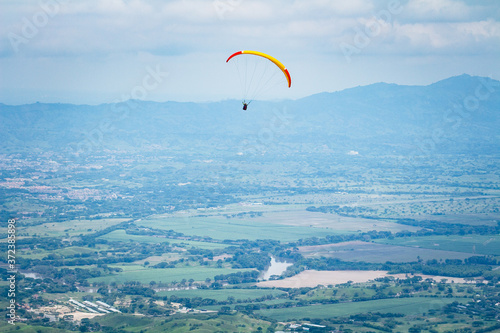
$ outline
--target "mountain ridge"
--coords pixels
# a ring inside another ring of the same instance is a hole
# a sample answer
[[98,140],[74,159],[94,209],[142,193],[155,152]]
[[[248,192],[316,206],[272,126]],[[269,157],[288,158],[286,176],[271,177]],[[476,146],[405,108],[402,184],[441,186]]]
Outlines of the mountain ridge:
[[[494,85],[500,87],[500,81],[487,77],[475,76],[464,73],[464,74],[453,76],[425,85],[407,85],[394,83],[390,83],[381,81],[365,85],[360,85],[330,92],[326,91],[312,94],[307,96],[296,99],[286,99],[282,101],[297,101],[317,96],[343,93],[361,88],[386,87],[394,87],[407,88],[440,86],[449,82],[464,82],[464,78],[472,80],[480,79],[494,81]],[[25,106],[46,105],[75,106],[98,107],[114,104],[134,102],[139,102],[160,104],[165,103],[176,103],[183,104],[187,103],[198,104],[209,104],[233,101],[240,101],[237,99],[226,99],[217,101],[195,102],[189,102],[191,101],[184,102],[172,100],[161,101],[139,100],[130,99],[115,103],[107,102],[96,104],[82,104],[55,102],[39,102],[20,104],[8,104],[0,102],[1,107],[9,106],[16,107]],[[273,103],[273,101],[259,101],[262,102],[266,102]]]
[[91,134],[102,139],[96,147],[100,149],[129,148],[137,149],[148,144],[158,144],[172,147],[171,142],[185,142],[187,146],[197,147],[207,142],[208,138],[217,139],[223,150],[228,141],[236,142],[250,139],[256,141],[266,131],[275,138],[280,136],[280,141],[271,139],[269,145],[290,142],[307,142],[311,144],[341,144],[345,142],[364,142],[371,145],[392,145],[411,144],[436,135],[437,131],[443,132],[438,143],[448,149],[456,143],[484,145],[491,151],[491,147],[500,146],[500,82],[489,78],[471,76],[465,74],[446,79],[426,86],[404,86],[387,83],[377,83],[336,92],[324,92],[299,99],[276,102],[254,101],[246,112],[241,110],[241,103],[237,100],[199,103],[170,101],[160,102],[131,100],[118,103],[108,103],[97,105],[79,105],[64,103],[35,103],[15,106],[0,104],[0,128],[3,138],[0,149],[7,150],[56,147],[63,150],[69,146],[86,140]]

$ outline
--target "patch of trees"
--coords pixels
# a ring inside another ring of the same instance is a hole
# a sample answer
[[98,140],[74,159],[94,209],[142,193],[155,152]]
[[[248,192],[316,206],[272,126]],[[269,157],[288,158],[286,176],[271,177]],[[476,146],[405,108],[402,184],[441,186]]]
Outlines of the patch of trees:
[[[18,216],[17,213],[5,210],[6,209],[1,209],[0,212],[0,219],[3,223],[2,224],[7,222],[8,220],[13,219]],[[10,194],[12,197],[12,193],[10,190],[8,195],[6,189],[0,189],[0,198],[8,198]],[[3,233],[0,237],[1,238],[7,238],[8,234],[9,233]],[[0,199],[0,204],[4,204],[5,203],[4,199]]]
[[388,262],[384,264],[378,263],[356,262],[347,262],[339,259],[322,257],[320,258],[307,258],[299,260],[293,265],[289,267],[285,273],[286,277],[298,274],[305,269],[321,270],[386,270],[393,274],[400,273],[419,273],[429,275],[437,275],[455,277],[474,277],[487,275],[492,269],[490,265],[498,265],[496,258],[476,256],[463,261],[459,259],[447,259],[443,262],[435,260],[429,260],[425,262],[396,263]]
[[147,297],[151,297],[154,296],[155,292],[153,289],[146,287],[143,286],[138,283],[134,283],[132,282],[124,285],[119,288],[118,287],[118,291],[124,294],[131,295],[135,295]]
[[130,220],[129,221],[125,221],[120,223],[101,230],[91,234],[81,236],[81,240],[83,243],[83,245],[89,245],[87,244],[93,241],[95,242],[95,239],[99,237],[107,234],[116,230],[123,229],[127,230],[126,229],[130,228],[133,224]]
[[292,261],[294,262],[298,261],[303,258],[302,254],[295,248],[293,249],[289,249],[283,250],[277,253],[276,255],[279,259],[283,260],[287,260],[288,262]]
[[126,231],[126,234],[135,235],[156,236],[161,236],[173,238],[186,236],[182,233],[176,232],[173,230],[165,230],[149,228],[142,227],[138,227],[134,225],[133,224],[132,228],[128,228]]
[[[500,231],[500,221],[497,226],[479,225],[468,225],[452,223],[446,223],[437,221],[427,220],[403,219],[399,219],[394,222],[401,224],[423,228],[423,230],[420,230],[414,233],[410,233],[409,236],[444,235],[464,235],[469,234],[490,235],[492,234],[497,235]],[[400,232],[395,234],[396,237],[401,237],[408,236],[409,232]]]
[[263,216],[263,212],[260,212],[250,211],[248,212],[242,212],[234,214],[226,214],[222,215],[229,219],[232,218],[238,218],[251,217],[249,218],[261,217]]
[[377,239],[391,238],[395,236],[389,231],[380,231],[372,230],[372,231],[355,234],[328,235],[323,238],[312,237],[305,239],[299,239],[298,241],[289,243],[288,246],[291,247],[305,246],[318,245],[330,244],[357,240],[364,241],[368,241]]
[[[500,222],[498,222],[497,226],[479,225],[471,225],[452,223],[447,223],[430,220],[418,220],[407,218],[403,219],[396,219],[395,222],[400,224],[422,228],[423,229],[416,232],[402,231],[393,235],[396,237],[419,236],[434,235],[459,235],[474,234],[485,235],[498,234],[500,231]],[[376,212],[373,209],[364,207],[356,207],[332,205],[330,206],[322,206],[318,207],[312,206],[307,207],[306,210],[312,212],[331,213],[335,213],[342,216],[360,217],[369,218],[375,218],[372,216],[366,216],[361,214]]]
[[[334,213],[343,216],[362,216],[361,214],[377,212],[374,209],[366,207],[356,206],[357,207],[347,206],[331,205],[329,206],[318,206],[320,207],[311,206],[307,207],[306,210],[312,212],[330,213]],[[366,218],[371,218],[371,216],[364,216]]]
[[[43,266],[48,265],[57,267],[64,266],[75,266],[97,265],[110,264],[122,262],[126,262],[128,263],[147,258],[150,255],[146,254],[121,254],[113,257],[91,258],[78,258],[70,260],[61,259],[57,259],[51,260],[47,257],[43,259],[25,259],[25,262],[29,263],[27,267]],[[34,268],[32,269],[35,271],[37,270]]]
[[327,258],[324,257],[320,258],[309,258],[301,260],[297,264],[302,266],[306,266],[308,269],[317,270],[378,270],[382,268],[382,264],[377,263],[355,262],[349,262],[343,261],[339,259],[333,258]]
[[467,258],[463,261],[467,264],[472,264],[491,265],[499,265],[500,263],[500,261],[491,256],[474,256]]
[[239,251],[243,251],[247,252],[257,250],[263,252],[269,252],[274,253],[289,246],[282,245],[279,241],[275,240],[267,239],[259,239],[254,241],[246,240],[239,240],[239,247],[232,247],[226,250],[231,252],[227,253],[235,253]]
[[259,270],[263,270],[269,265],[271,258],[267,252],[248,253],[248,252],[239,251],[234,254],[232,258],[230,258],[232,264],[232,268],[238,269],[239,268],[255,268]]
[[216,300],[208,298],[196,297],[191,298],[183,297],[178,297],[174,295],[173,295],[169,297],[169,301],[172,302],[181,303],[185,306],[189,308],[194,308],[220,304]]
[[257,282],[257,279],[259,275],[259,271],[248,271],[244,272],[240,272],[232,273],[224,275],[222,274],[214,277],[215,283],[219,283],[220,284],[224,282],[226,282],[230,284],[237,284],[244,283]]
[[174,268],[176,267],[174,263],[170,262],[161,262],[159,263],[150,267],[155,268],[162,269],[165,268]]
[[55,250],[62,248],[65,246],[64,242],[59,238],[54,238],[46,237],[42,238],[36,237],[31,238],[23,238],[17,240],[18,246],[23,247],[27,247],[31,249],[40,248],[38,249],[43,249],[48,251]]
[[424,263],[405,263],[401,264],[389,263],[384,264],[382,268],[384,270],[388,270],[392,273],[420,273],[428,275],[438,275],[454,277],[463,277],[461,278],[482,276],[486,272],[491,271],[491,267],[485,264],[480,264],[468,261],[463,261],[459,259],[448,259],[443,262],[439,262],[435,260],[429,260]]

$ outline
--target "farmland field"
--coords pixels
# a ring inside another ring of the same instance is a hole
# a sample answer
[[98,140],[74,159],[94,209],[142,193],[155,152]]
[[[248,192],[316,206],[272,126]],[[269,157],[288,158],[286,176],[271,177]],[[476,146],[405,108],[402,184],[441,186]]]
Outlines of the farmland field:
[[386,239],[376,240],[377,243],[391,244],[392,245],[406,246],[415,250],[414,248],[421,248],[460,252],[472,254],[493,255],[500,255],[500,236],[496,235],[492,235],[484,236],[480,235],[468,236],[460,236],[456,235],[452,236],[447,236],[436,235],[432,236],[428,236],[405,238]]
[[124,283],[128,281],[138,281],[143,284],[148,284],[152,281],[166,283],[175,281],[179,282],[183,279],[192,279],[196,281],[203,281],[207,278],[213,279],[217,275],[234,273],[240,271],[248,271],[251,269],[241,269],[219,268],[200,266],[192,266],[160,269],[148,268],[138,265],[108,265],[111,267],[118,267],[124,270],[116,274],[88,279],[89,283],[98,282],[102,282],[109,283],[113,282],[120,283]]
[[464,298],[436,298],[413,297],[409,298],[397,298],[335,304],[319,305],[314,305],[303,307],[297,307],[278,309],[270,309],[255,311],[264,316],[272,319],[281,321],[305,318],[330,318],[333,316],[347,316],[359,313],[375,312],[388,313],[392,313],[413,314],[426,312],[431,309],[438,309],[449,303],[456,301],[468,301]]
[[51,222],[29,227],[19,227],[18,232],[21,234],[28,234],[30,237],[35,235],[42,236],[54,237],[75,236],[83,235],[102,230],[106,228],[123,222],[130,219],[118,218],[108,218],[110,219],[86,220],[73,220],[62,222]]
[[388,261],[393,262],[406,262],[417,261],[419,258],[423,260],[440,259],[464,259],[473,255],[454,251],[446,251],[439,248],[435,249],[417,248],[400,245],[394,245],[356,241],[333,244],[313,246],[304,246],[299,248],[300,252],[306,257],[328,257],[340,259],[346,261],[361,261],[379,263],[384,263]]
[[288,294],[285,292],[280,290],[268,289],[233,289],[225,288],[227,289],[214,290],[202,289],[188,290],[166,291],[161,291],[156,294],[159,296],[170,296],[174,295],[181,298],[191,298],[198,297],[212,299],[219,301],[227,300],[228,297],[233,297],[237,300],[252,300],[269,295],[271,295],[274,297]]
[[143,235],[138,235],[128,234],[123,230],[115,230],[107,234],[99,237],[99,238],[111,241],[127,242],[130,241],[145,243],[158,243],[167,242],[170,244],[174,244],[178,246],[191,246],[203,249],[218,249],[227,247],[226,244],[207,242],[174,239],[162,237]]
[[160,229],[171,230],[192,236],[203,236],[221,240],[229,239],[230,240],[246,239],[250,240],[265,239],[274,239],[282,241],[294,241],[303,238],[324,236],[330,234],[337,234],[334,230],[302,227],[292,227],[288,226],[262,222],[258,222],[254,219],[245,220],[241,219],[227,219],[224,217],[195,217],[186,218],[148,219],[138,222],[137,224],[144,227],[154,227]]
[[[201,215],[197,212],[189,212],[149,217],[135,223],[143,227],[171,230],[193,236],[206,236],[221,240],[228,239],[234,240],[241,239],[243,234],[248,240],[265,239],[274,239],[282,241],[295,241],[302,238],[319,237],[335,234],[353,233],[372,230],[397,232],[404,230],[410,230],[415,231],[419,229],[414,227],[401,225],[392,222],[359,218],[344,217],[333,214],[327,214],[306,211],[302,205],[287,205],[275,210],[262,210],[261,206],[241,207],[228,210],[212,211],[206,214]],[[261,211],[262,215],[256,214]],[[272,206],[262,206],[267,208]]]
[[36,249],[32,250],[28,249],[24,249],[18,252],[18,254],[20,257],[32,259],[42,259],[46,257],[51,254],[59,255],[64,256],[71,256],[77,254],[88,254],[98,252],[103,249],[108,247],[105,245],[100,244],[94,248],[83,247],[79,246],[72,246],[61,249],[51,251],[47,251],[42,249]]
[[453,214],[453,211],[444,215],[426,215],[420,216],[415,219],[419,220],[422,219],[436,221],[446,223],[454,224],[475,225],[481,225],[496,226],[500,218],[500,214]]

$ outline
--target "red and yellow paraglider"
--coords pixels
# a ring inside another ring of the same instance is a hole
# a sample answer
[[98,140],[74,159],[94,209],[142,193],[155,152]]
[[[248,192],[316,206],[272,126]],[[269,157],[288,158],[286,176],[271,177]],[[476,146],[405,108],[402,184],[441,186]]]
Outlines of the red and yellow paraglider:
[[[277,77],[277,68],[284,76],[289,89],[291,86],[291,77],[286,67],[277,59],[269,55],[259,51],[243,50],[234,53],[227,58],[226,63],[233,59],[239,75],[244,94],[243,105],[243,109],[246,110],[249,103],[261,92],[273,85],[282,85],[284,80]],[[259,59],[265,59],[262,61]]]

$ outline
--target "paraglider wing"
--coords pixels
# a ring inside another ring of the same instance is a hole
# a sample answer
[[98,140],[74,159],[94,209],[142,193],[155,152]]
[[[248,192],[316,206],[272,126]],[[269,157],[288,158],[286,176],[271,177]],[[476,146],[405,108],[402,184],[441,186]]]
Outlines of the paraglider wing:
[[227,62],[234,57],[240,55],[245,54],[249,54],[259,56],[267,59],[274,63],[277,67],[278,66],[285,76],[287,80],[288,84],[288,87],[291,87],[291,79],[290,75],[288,71],[282,63],[275,58],[271,56],[261,52],[255,51],[245,50],[243,51],[239,51],[231,55],[226,61]]

